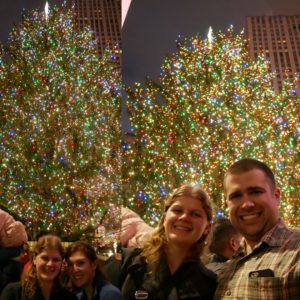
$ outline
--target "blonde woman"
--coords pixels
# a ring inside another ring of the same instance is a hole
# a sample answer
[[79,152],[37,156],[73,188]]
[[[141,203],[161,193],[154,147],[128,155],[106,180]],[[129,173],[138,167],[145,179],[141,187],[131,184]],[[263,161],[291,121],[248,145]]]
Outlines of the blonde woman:
[[216,275],[212,272],[205,268],[199,258],[203,250],[206,239],[210,231],[213,212],[210,200],[204,190],[199,186],[189,186],[185,185],[177,189],[167,198],[163,215],[160,221],[159,225],[143,248],[140,254],[134,258],[127,270],[128,274],[123,284],[122,289],[123,299],[128,300],[134,299],[173,300],[212,299],[216,286]]
[[28,270],[22,275],[21,282],[11,283],[6,286],[2,292],[0,299],[3,300],[77,300],[75,295],[61,287],[59,280],[59,277],[63,260],[64,250],[60,240],[57,236],[51,235],[43,235],[38,241],[34,249]]

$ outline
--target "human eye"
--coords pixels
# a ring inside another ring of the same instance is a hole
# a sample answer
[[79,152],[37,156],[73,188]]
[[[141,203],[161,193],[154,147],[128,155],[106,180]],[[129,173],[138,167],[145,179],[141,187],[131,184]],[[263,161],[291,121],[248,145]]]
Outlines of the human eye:
[[237,200],[241,197],[241,193],[237,192],[231,194],[229,194],[228,199],[228,200],[232,201]]
[[77,267],[82,267],[85,263],[85,261],[78,261],[76,264]]
[[40,255],[40,259],[44,261],[48,261],[49,259],[50,258],[46,255],[42,255],[41,257]]
[[53,262],[58,263],[60,263],[62,261],[61,258],[55,258],[54,257]]
[[182,212],[182,208],[180,207],[176,206],[174,207],[170,210],[176,214],[180,214]]
[[191,214],[193,217],[197,217],[197,218],[202,216],[201,212],[197,211],[192,211]]
[[254,195],[258,195],[263,193],[263,190],[259,189],[254,189],[250,191],[250,194]]

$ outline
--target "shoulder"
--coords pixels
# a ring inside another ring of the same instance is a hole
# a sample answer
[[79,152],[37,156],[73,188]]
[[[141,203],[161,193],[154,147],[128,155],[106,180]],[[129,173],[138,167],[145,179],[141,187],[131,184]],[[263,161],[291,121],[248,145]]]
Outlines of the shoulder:
[[108,268],[113,265],[118,265],[121,267],[127,266],[131,263],[132,259],[141,253],[141,249],[137,248],[123,248],[121,249],[120,258],[117,259],[115,256],[111,256],[105,263],[106,268]]
[[10,283],[6,285],[6,286],[3,290],[1,294],[1,300],[14,300],[21,299],[22,291],[22,287],[20,282],[13,282],[15,283]]
[[119,289],[113,285],[109,283],[107,283],[102,287],[100,295],[100,299],[111,300],[121,300],[121,293]]
[[300,250],[300,230],[297,228],[292,228],[288,227],[287,229],[287,233],[286,238],[288,238],[288,242],[290,245],[290,246],[295,248],[296,249]]
[[273,247],[277,247],[282,251],[285,249],[289,251],[294,249],[295,250],[300,250],[300,230],[296,228],[292,228],[287,226],[281,219],[276,226],[271,231],[266,234],[262,241],[266,243],[270,246]]
[[94,283],[93,283],[96,290],[96,292],[94,296],[94,300],[98,299],[113,300],[120,300],[121,298],[121,293],[119,289],[115,286],[109,282],[105,281],[99,276],[96,275],[94,279]]
[[300,229],[298,228],[294,228],[288,227],[287,229],[290,234],[291,234],[291,236],[292,240],[293,238],[299,241],[300,241]]
[[211,262],[207,264],[206,263],[205,267],[212,271],[216,274],[218,274],[223,268],[225,263],[219,262]]
[[123,263],[125,263],[129,260],[137,256],[141,253],[142,250],[139,248],[123,248],[122,251],[122,259]]
[[296,227],[291,227],[287,226],[285,222],[284,221],[280,219],[277,226],[277,231],[281,232],[285,233],[283,232],[288,232],[295,236],[299,237],[300,235],[300,229]]

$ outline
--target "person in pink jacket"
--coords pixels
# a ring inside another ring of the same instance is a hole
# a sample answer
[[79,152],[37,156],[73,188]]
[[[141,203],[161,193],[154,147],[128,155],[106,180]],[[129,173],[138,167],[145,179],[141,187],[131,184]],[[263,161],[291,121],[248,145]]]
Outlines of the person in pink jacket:
[[17,258],[22,252],[24,243],[27,242],[28,239],[25,227],[20,221],[16,221],[10,214],[0,209],[0,292],[9,282],[18,281],[20,277],[22,267]]
[[120,242],[123,247],[128,247],[132,248],[137,247],[137,248],[142,247],[145,242],[147,241],[154,229],[154,228],[149,225],[136,213],[130,209],[126,207],[121,207],[121,229]]
[[[3,210],[0,209],[0,263],[12,257],[18,256],[21,252],[23,244],[28,241],[26,230],[24,226],[20,221],[16,221],[12,216]],[[10,248],[7,250],[5,249]]]

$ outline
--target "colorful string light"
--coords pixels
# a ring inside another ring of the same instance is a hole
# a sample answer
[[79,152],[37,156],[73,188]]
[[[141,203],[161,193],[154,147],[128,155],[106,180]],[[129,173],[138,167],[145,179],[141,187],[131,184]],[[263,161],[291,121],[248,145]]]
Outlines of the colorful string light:
[[274,171],[282,192],[281,210],[283,218],[292,226],[300,226],[300,196],[299,187],[300,153],[299,138],[300,126],[299,101],[293,83],[286,82],[281,93],[277,94],[272,87],[272,75],[263,54],[254,61],[250,59],[247,43],[242,33],[236,36],[231,28],[226,32],[213,35],[209,41],[198,36],[186,39],[181,38],[177,43],[177,51],[165,59],[161,68],[161,75],[156,82],[149,80],[145,88],[139,83],[127,88],[128,108],[133,130],[134,141],[128,145],[124,154],[124,173],[125,181],[128,185],[126,204],[139,212],[151,224],[156,224],[162,214],[162,203],[169,192],[183,183],[198,183],[203,185],[209,193],[215,203],[218,216],[226,214],[223,191],[223,181],[224,173],[230,164],[243,157],[253,157],[266,162]]
[[[106,51],[101,59],[97,53],[92,33],[89,29],[82,31],[75,24],[72,12],[63,7],[51,9],[46,19],[43,13],[36,11],[24,16],[21,24],[12,31],[7,47],[1,51],[0,72],[1,125],[0,153],[1,157],[0,178],[0,202],[2,206],[18,215],[26,223],[29,233],[33,235],[40,230],[49,230],[57,233],[66,239],[78,238],[80,234],[103,223],[112,210],[117,208],[111,206],[112,198],[116,207],[121,203],[120,188],[120,149],[121,139],[120,122],[121,100],[121,81],[119,64],[112,51]],[[120,228],[118,217],[105,223],[112,229]]]

